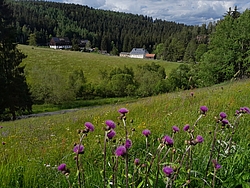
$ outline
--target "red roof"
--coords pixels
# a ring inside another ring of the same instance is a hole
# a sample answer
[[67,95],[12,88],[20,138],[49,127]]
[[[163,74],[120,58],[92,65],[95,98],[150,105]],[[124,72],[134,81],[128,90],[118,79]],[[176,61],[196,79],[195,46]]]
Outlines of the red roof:
[[149,58],[154,58],[155,56],[155,54],[146,54],[146,57]]

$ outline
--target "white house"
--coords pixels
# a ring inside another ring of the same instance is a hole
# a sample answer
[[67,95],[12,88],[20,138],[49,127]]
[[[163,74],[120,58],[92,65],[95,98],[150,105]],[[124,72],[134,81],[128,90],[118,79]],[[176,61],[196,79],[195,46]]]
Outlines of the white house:
[[142,48],[133,48],[131,52],[130,53],[129,57],[132,58],[145,58],[146,54],[148,54],[148,51],[146,49]]
[[129,57],[130,55],[130,53],[128,52],[120,52],[119,56],[122,57]]
[[68,37],[52,37],[52,38],[49,45],[50,45],[50,48],[57,49],[71,49],[72,47],[72,45]]

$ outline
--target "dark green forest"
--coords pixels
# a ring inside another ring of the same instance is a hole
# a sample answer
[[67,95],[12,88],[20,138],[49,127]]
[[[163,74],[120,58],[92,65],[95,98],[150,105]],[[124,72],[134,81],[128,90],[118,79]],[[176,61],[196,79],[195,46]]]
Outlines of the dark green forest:
[[103,50],[117,54],[122,51],[129,52],[135,47],[145,48],[151,53],[156,53],[158,58],[170,61],[199,61],[199,55],[195,57],[195,52],[198,47],[201,52],[201,48],[207,45],[211,33],[215,31],[216,23],[203,24],[202,26],[188,26],[181,23],[177,23],[158,19],[155,20],[151,17],[111,11],[93,9],[87,6],[43,1],[9,1],[15,20],[13,23],[17,29],[17,42],[21,44],[28,44],[30,35],[35,34],[37,45],[47,45],[52,37],[68,37],[72,40],[75,38],[90,40],[91,46]]

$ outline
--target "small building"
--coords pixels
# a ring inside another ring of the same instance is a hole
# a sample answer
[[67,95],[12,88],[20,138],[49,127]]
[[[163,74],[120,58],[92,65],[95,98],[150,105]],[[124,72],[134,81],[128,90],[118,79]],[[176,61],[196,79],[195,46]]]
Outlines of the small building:
[[57,49],[70,49],[72,48],[72,44],[68,37],[52,37],[52,39],[51,39],[49,44],[50,48]]
[[133,48],[131,52],[130,53],[129,57],[134,58],[145,58],[146,56],[147,53],[148,55],[148,51],[146,49],[142,48]]
[[78,44],[80,49],[82,50],[82,49],[86,48],[87,44],[89,41],[90,40],[86,40],[80,39],[79,41],[78,39]]
[[128,52],[120,52],[119,56],[122,57],[129,57],[130,55],[130,53]]
[[156,55],[154,54],[146,54],[145,58],[146,57],[148,59],[156,59]]

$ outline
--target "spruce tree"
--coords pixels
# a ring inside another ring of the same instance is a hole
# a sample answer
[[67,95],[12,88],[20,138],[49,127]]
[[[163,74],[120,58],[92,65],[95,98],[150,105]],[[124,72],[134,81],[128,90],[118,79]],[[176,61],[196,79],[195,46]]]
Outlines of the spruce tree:
[[13,17],[12,19],[12,14],[5,1],[4,0],[0,0],[0,118],[3,119],[5,114],[10,114],[15,121],[17,115],[20,115],[24,113],[31,112],[32,106],[32,102],[31,97],[25,77],[24,72],[24,67],[20,66],[21,62],[26,56],[22,52],[17,49],[17,44],[15,44],[16,34],[15,28],[12,25]]

